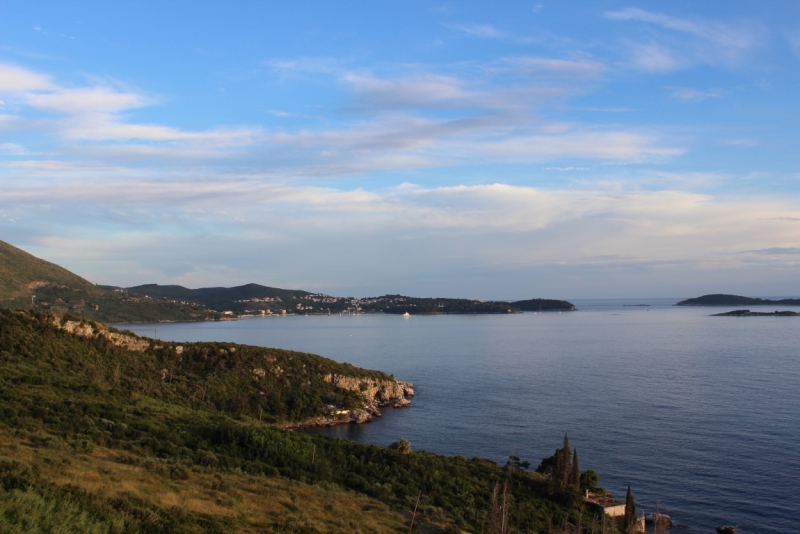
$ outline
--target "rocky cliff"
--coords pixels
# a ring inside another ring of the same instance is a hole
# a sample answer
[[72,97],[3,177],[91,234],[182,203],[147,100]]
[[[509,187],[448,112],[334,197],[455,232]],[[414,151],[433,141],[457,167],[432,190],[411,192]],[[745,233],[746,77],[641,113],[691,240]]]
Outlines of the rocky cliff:
[[381,417],[380,408],[390,406],[394,408],[405,407],[411,404],[410,398],[415,395],[413,384],[395,380],[382,380],[369,378],[348,376],[332,374],[324,375],[324,380],[340,388],[351,391],[357,391],[365,397],[365,405],[363,410],[354,410],[349,413],[350,421],[361,424],[372,420],[374,416]]
[[63,320],[58,316],[51,316],[52,323],[57,327],[71,334],[85,338],[97,338],[101,337],[106,339],[117,346],[123,347],[130,351],[141,352],[149,348],[150,344],[148,340],[133,336],[111,331],[102,324],[85,321]]

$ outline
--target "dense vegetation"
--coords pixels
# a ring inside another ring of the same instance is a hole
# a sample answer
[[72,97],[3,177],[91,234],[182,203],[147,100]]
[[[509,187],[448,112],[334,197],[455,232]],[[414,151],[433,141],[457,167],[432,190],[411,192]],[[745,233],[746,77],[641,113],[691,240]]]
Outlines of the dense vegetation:
[[142,296],[113,291],[96,285],[55,264],[42,260],[0,240],[0,307],[11,309],[19,308],[60,313],[70,313],[105,322],[142,322],[167,320],[178,321],[219,319],[220,315],[212,312],[203,305],[151,299]]
[[732,306],[755,305],[777,305],[800,306],[800,299],[786,299],[774,300],[748,297],[724,294],[712,294],[677,302],[676,306]]
[[112,343],[106,336],[78,337],[54,325],[54,315],[0,310],[0,497],[0,530],[39,532],[307,532],[408,531],[400,512],[410,513],[419,497],[416,525],[436,525],[449,531],[480,532],[491,518],[494,488],[501,482],[507,493],[508,532],[562,531],[566,526],[581,523],[586,529],[596,521],[593,511],[566,506],[551,479],[519,469],[503,468],[488,460],[447,457],[415,451],[403,440],[391,449],[280,429],[269,422],[302,420],[324,411],[326,402],[359,403],[358,393],[339,390],[321,379],[330,372],[384,379],[383,373],[367,371],[309,354],[220,343],[175,344],[144,340],[143,352],[133,352]]

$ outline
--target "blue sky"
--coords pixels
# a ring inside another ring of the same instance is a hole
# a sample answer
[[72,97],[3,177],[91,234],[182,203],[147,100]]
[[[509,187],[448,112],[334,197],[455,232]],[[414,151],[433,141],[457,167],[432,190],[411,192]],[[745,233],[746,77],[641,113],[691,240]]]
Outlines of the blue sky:
[[393,293],[459,296],[485,299],[680,296],[719,292],[759,295],[799,295],[800,228],[800,3],[796,2],[317,2],[28,2],[5,5],[0,20],[0,238],[98,282],[111,284],[176,283],[192,287],[254,283],[359,296]]

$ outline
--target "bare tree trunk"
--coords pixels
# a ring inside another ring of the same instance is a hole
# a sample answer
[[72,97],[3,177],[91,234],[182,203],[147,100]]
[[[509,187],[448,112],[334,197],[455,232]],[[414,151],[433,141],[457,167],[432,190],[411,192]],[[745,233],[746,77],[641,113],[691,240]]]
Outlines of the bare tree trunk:
[[419,502],[421,494],[421,490],[418,494],[418,495],[413,513],[409,531],[409,534],[412,534],[415,517]]

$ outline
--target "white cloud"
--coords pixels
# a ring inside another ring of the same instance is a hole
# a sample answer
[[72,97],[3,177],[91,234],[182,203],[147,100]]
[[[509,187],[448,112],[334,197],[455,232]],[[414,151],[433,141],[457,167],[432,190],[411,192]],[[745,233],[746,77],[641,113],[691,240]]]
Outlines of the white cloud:
[[0,63],[0,93],[13,92],[23,92],[27,91],[51,89],[53,87],[52,83],[48,77],[14,65]]
[[[90,183],[43,187],[22,183],[4,189],[0,210],[18,226],[32,228],[49,218],[60,221],[58,233],[46,224],[38,244],[68,256],[70,250],[106,251],[107,259],[87,262],[96,266],[111,261],[133,264],[114,270],[117,283],[178,281],[188,275],[199,285],[219,282],[219,257],[235,258],[239,269],[226,273],[238,282],[252,281],[297,286],[314,274],[312,257],[326,257],[326,271],[335,273],[339,283],[360,286],[369,281],[389,289],[393,280],[415,279],[459,266],[474,266],[490,277],[508,270],[529,270],[558,265],[561,273],[583,268],[606,269],[611,280],[615,270],[641,265],[661,270],[716,269],[792,268],[798,265],[796,219],[800,218],[800,205],[789,198],[727,198],[668,190],[644,192],[618,186],[546,189],[498,184],[425,187],[408,184],[375,191],[269,185],[253,179],[210,180],[158,180],[108,181],[99,177]],[[97,221],[104,221],[103,231],[98,233]]]
[[58,88],[52,91],[32,94],[27,97],[27,102],[35,108],[48,109],[71,115],[87,113],[114,113],[125,110],[149,105],[151,101],[143,96],[135,93],[121,92],[105,87],[89,87],[72,89]]

